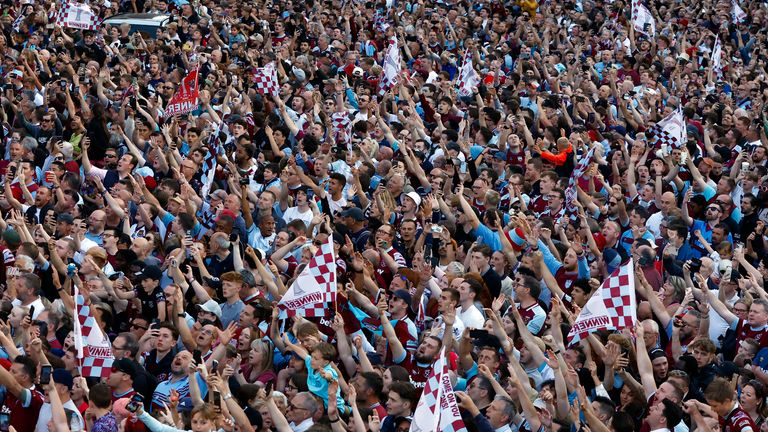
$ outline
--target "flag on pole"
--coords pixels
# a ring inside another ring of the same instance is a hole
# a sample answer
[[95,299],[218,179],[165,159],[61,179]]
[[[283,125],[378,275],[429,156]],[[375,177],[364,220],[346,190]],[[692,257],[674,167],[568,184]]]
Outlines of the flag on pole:
[[284,295],[278,304],[280,311],[280,317],[284,318],[297,315],[307,317],[325,317],[329,308],[334,306],[336,299],[336,262],[332,239],[328,237]]
[[721,44],[719,40],[719,35],[717,35],[712,52],[713,71],[719,79],[722,75],[722,69],[723,71],[722,62],[722,48]]
[[588,151],[580,158],[573,171],[569,180],[569,184],[565,191],[566,209],[566,213],[570,216],[576,215],[578,213],[578,209],[572,202],[578,198],[578,192],[576,188],[580,179],[588,169],[594,154],[596,146],[592,145]]
[[110,341],[101,330],[92,314],[91,307],[85,303],[84,298],[75,286],[74,296],[76,301],[74,319],[75,346],[82,376],[89,377],[105,377],[109,376],[114,358]]
[[277,75],[277,71],[273,61],[263,67],[254,69],[254,79],[257,91],[262,95],[277,96],[279,93],[279,81]]
[[648,130],[649,134],[654,136],[656,140],[655,147],[660,148],[665,145],[671,148],[679,148],[685,145],[687,140],[687,134],[686,125],[681,106],[678,109],[657,123]]
[[383,67],[382,76],[379,83],[379,90],[378,94],[379,98],[383,98],[387,91],[396,84],[401,71],[401,62],[400,55],[396,39],[392,39],[386,51]]
[[649,10],[643,5],[639,4],[636,9],[632,20],[635,31],[639,32],[650,37],[654,37],[656,32],[655,19]]
[[171,99],[166,107],[164,114],[164,118],[170,118],[174,116],[186,114],[198,108],[199,89],[198,84],[198,68],[191,71],[181,82],[177,91]]
[[56,24],[62,27],[74,28],[84,30],[98,30],[101,23],[100,19],[91,9],[87,4],[69,1],[64,1],[56,16]]
[[222,121],[218,124],[216,129],[210,137],[208,144],[208,151],[205,156],[202,163],[202,171],[201,180],[202,184],[201,195],[203,197],[207,197],[213,183],[217,166],[217,162],[216,158],[221,152],[221,140],[220,138],[221,132],[228,133],[228,128]]
[[461,417],[448,370],[448,365],[445,359],[445,347],[443,347],[439,356],[434,364],[414,413],[409,432],[466,432],[466,427]]
[[629,327],[633,327],[637,321],[636,310],[637,306],[635,294],[634,268],[633,259],[630,260],[615,270],[603,283],[601,287],[590,298],[575,321],[568,335],[568,344],[572,345],[585,338],[590,334],[598,330],[618,330]]
[[472,88],[478,86],[481,82],[481,80],[474,68],[470,53],[468,50],[464,57],[463,64],[459,72],[458,82],[459,96],[465,97],[472,95]]
[[734,24],[738,24],[743,21],[747,18],[747,14],[740,6],[736,0],[731,0],[732,8],[731,14],[732,18]]

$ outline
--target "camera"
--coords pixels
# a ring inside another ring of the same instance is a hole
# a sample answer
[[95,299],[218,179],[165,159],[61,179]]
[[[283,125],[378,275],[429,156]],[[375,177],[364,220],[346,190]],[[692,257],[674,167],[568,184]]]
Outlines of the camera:
[[700,259],[698,258],[694,258],[689,261],[689,266],[690,270],[692,273],[696,273],[700,271],[702,263]]
[[239,184],[242,186],[246,186],[250,184],[250,179],[247,177],[241,177],[239,181]]

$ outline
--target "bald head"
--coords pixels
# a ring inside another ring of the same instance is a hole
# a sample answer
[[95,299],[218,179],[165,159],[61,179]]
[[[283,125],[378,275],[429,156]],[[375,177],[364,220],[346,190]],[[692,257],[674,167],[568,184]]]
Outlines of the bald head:
[[671,209],[675,208],[676,204],[676,198],[673,192],[666,192],[662,194],[660,202],[660,209],[664,215],[667,215]]

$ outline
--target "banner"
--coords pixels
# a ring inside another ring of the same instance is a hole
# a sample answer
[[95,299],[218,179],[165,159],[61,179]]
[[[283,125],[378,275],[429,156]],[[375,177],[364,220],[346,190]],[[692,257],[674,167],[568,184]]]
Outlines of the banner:
[[656,32],[655,19],[651,13],[644,5],[640,4],[636,10],[632,21],[633,21],[634,30],[650,37],[654,37]]
[[732,11],[731,11],[733,23],[738,24],[744,21],[747,17],[746,13],[740,6],[736,0],[732,0]]
[[165,118],[170,118],[174,116],[186,114],[198,108],[198,98],[199,94],[198,83],[198,69],[192,71],[182,80],[176,93],[169,102],[164,113]]
[[396,39],[392,39],[387,49],[384,61],[382,75],[379,86],[379,98],[382,98],[388,90],[396,84],[401,71],[401,62],[400,55]]
[[56,24],[63,27],[85,30],[98,30],[100,23],[100,19],[90,8],[87,4],[64,1],[56,17]]
[[307,317],[325,317],[328,309],[334,306],[336,299],[336,263],[332,240],[329,236],[291,286],[283,296],[278,304],[280,311],[280,317],[284,318],[297,315]]
[[409,432],[466,432],[466,427],[461,416],[448,371],[448,366],[445,360],[445,347],[443,347],[439,356],[434,364],[414,413]]
[[631,259],[615,270],[603,283],[601,287],[590,298],[575,321],[568,335],[568,345],[572,345],[585,338],[590,334],[598,330],[618,330],[628,327],[633,328],[637,320],[636,312],[637,306],[635,294],[634,269],[633,260]]
[[114,358],[110,341],[102,332],[92,314],[90,306],[85,304],[84,298],[75,286],[74,296],[76,302],[74,314],[74,336],[78,359],[82,376],[89,377],[105,377],[109,376]]
[[478,86],[481,82],[480,77],[474,69],[471,55],[468,50],[465,56],[463,64],[459,72],[458,85],[458,95],[464,97],[472,95],[472,88]]
[[723,76],[722,75],[723,68],[722,63],[722,48],[721,44],[719,40],[719,36],[717,34],[712,53],[713,71],[718,79]]

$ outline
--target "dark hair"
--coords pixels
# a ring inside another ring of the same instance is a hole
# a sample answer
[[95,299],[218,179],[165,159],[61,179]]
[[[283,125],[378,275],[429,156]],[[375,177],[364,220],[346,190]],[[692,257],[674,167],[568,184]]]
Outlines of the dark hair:
[[414,385],[409,382],[401,381],[394,381],[390,386],[390,392],[393,392],[397,394],[405,401],[410,402],[410,407],[412,408],[416,406],[418,395],[414,386]]
[[382,377],[378,374],[374,372],[364,372],[360,374],[360,378],[365,381],[365,385],[378,397],[380,397],[383,387],[383,381]]
[[179,338],[179,333],[177,327],[172,324],[172,323],[168,321],[164,321],[159,324],[157,328],[160,329],[164,328],[169,330],[172,334],[172,338],[175,340]]
[[37,368],[35,361],[29,357],[25,355],[20,355],[14,358],[13,362],[19,364],[23,366],[23,370],[29,377],[31,381],[34,381],[36,376]]
[[133,333],[129,332],[125,332],[118,334],[118,337],[123,337],[124,341],[124,345],[123,349],[129,352],[131,357],[134,358],[137,354],[140,347],[138,343],[138,339]]
[[393,382],[402,381],[410,381],[410,375],[408,371],[404,367],[397,365],[392,365],[387,368],[390,372]]
[[98,383],[90,388],[88,395],[89,399],[96,407],[104,409],[109,408],[112,402],[112,393],[110,389],[107,384],[103,383]]

